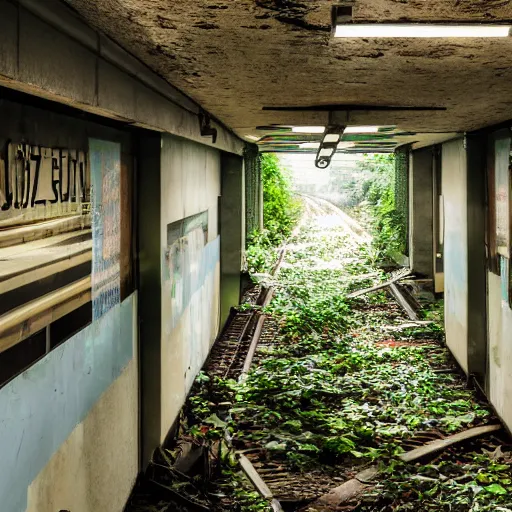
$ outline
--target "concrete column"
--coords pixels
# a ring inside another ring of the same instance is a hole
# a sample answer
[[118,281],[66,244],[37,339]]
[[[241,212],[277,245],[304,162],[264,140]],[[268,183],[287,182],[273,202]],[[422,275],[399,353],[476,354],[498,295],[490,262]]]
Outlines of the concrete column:
[[470,134],[466,137],[467,167],[467,227],[468,261],[468,373],[475,376],[481,387],[485,389],[487,385],[487,305],[486,237],[486,140],[482,135]]
[[263,227],[263,194],[261,170],[261,163],[259,151],[257,145],[248,145],[244,155],[245,179],[246,222],[246,235],[249,235],[256,230],[261,230]]
[[434,256],[433,248],[433,147],[411,151],[409,173],[409,180],[410,214],[409,246],[410,266],[415,273],[423,275],[432,279],[434,274],[433,267]]
[[137,209],[138,215],[138,250],[140,345],[141,426],[142,468],[146,467],[150,460],[153,452],[160,444],[161,422],[161,259],[160,252],[161,242],[160,238],[161,196],[160,191],[161,169],[161,134],[154,132],[143,132],[139,138],[138,163]]
[[221,271],[221,326],[226,321],[231,307],[237,305],[240,299],[242,261],[245,244],[245,204],[244,167],[242,158],[232,154],[223,153],[221,157],[221,188],[220,211],[220,249]]

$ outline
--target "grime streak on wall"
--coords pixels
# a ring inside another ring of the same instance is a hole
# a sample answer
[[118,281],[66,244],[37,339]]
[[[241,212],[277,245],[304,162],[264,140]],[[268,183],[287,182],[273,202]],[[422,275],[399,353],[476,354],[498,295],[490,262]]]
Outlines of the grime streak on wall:
[[21,224],[36,220],[43,220],[60,216],[82,213],[82,207],[90,202],[90,178],[86,152],[73,149],[55,149],[25,144],[9,143],[0,158],[0,225]]

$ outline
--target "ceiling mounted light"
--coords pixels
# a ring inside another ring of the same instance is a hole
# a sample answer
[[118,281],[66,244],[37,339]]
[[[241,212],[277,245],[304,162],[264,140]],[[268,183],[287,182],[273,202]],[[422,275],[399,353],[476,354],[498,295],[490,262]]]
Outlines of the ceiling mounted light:
[[345,129],[345,126],[331,123],[325,128],[322,140],[319,146],[315,161],[315,165],[317,168],[324,169],[329,166],[332,158],[335,154]]
[[476,24],[423,24],[413,23],[409,24],[357,23],[350,23],[348,24],[337,24],[335,30],[334,37],[343,38],[457,38],[486,38],[509,37],[512,26],[508,25]]
[[324,133],[326,127],[322,126],[295,126],[297,127],[292,127],[292,132],[295,133],[309,134],[316,133]]
[[486,38],[507,37],[511,35],[512,24],[494,23],[456,22],[451,23],[437,22],[398,23],[360,22],[353,22],[353,0],[342,0],[343,4],[333,7],[332,16],[333,36],[341,38],[368,38],[372,37],[381,38]]
[[374,133],[378,133],[382,127],[376,126],[350,126],[345,129],[344,133],[351,134],[359,134]]

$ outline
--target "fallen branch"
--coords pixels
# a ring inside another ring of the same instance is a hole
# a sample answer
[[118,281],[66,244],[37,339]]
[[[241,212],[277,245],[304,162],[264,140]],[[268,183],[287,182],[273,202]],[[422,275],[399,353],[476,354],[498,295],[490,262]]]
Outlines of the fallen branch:
[[[317,512],[328,511],[356,498],[366,490],[379,473],[377,466],[373,466],[355,475],[352,479],[333,489],[328,493],[322,496],[307,507]],[[408,463],[413,462],[428,455],[441,451],[452,445],[502,429],[502,425],[486,425],[488,426],[476,427],[440,440],[431,441],[416,449],[406,452],[399,456],[401,460]]]
[[391,279],[385,282],[379,284],[370,288],[365,289],[354,292],[347,295],[347,298],[353,298],[373,292],[387,287],[411,275],[413,273],[407,269],[403,269],[395,274]]

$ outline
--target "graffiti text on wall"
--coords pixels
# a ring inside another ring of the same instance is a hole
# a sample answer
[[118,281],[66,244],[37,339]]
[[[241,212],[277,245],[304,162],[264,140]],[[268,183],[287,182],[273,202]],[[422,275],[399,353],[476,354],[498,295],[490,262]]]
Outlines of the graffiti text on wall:
[[47,148],[25,144],[19,144],[9,143],[6,153],[0,160],[0,215],[17,210],[23,210],[65,203],[89,203],[90,180],[85,151]]

